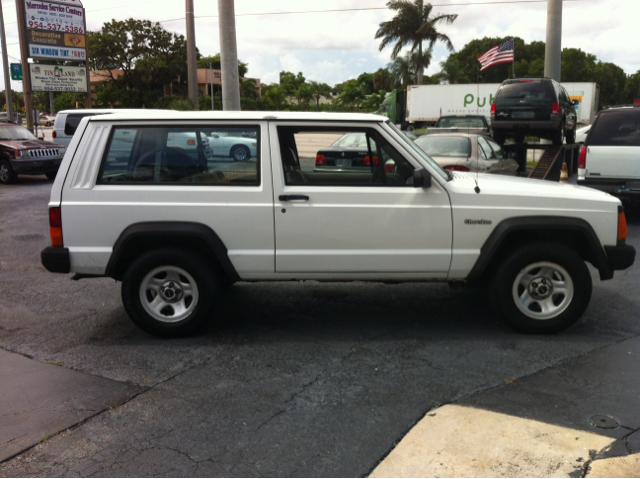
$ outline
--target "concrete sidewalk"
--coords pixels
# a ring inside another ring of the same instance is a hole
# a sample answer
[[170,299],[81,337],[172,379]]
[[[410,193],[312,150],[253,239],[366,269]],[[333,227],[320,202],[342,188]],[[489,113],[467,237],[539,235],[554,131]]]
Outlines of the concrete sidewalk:
[[413,428],[375,469],[369,477],[640,477],[640,338],[636,337],[569,361],[563,365],[534,374],[516,381],[505,377],[504,385],[432,410]]

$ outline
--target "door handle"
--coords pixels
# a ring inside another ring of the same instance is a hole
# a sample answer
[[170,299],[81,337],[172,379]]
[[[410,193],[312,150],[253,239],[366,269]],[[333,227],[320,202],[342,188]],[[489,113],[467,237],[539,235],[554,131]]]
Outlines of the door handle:
[[300,200],[307,201],[309,200],[309,196],[305,195],[280,195],[279,198],[280,201],[289,201]]

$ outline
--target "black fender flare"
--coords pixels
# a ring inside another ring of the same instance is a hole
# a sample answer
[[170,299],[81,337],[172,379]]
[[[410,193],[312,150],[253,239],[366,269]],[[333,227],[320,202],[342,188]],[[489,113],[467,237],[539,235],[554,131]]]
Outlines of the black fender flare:
[[483,245],[479,256],[477,260],[466,279],[470,281],[478,280],[487,269],[498,251],[509,235],[517,231],[547,232],[562,231],[579,232],[587,241],[582,246],[586,248],[589,253],[589,260],[599,271],[601,280],[613,278],[613,271],[609,265],[605,251],[591,225],[586,221],[580,218],[553,216],[534,216],[532,217],[518,217],[505,219],[496,226]]
[[216,233],[209,227],[201,223],[187,222],[168,222],[146,222],[138,223],[128,226],[120,235],[113,247],[112,253],[105,272],[106,276],[118,279],[119,275],[119,264],[129,245],[141,238],[153,237],[162,240],[174,241],[181,238],[198,240],[204,244],[209,252],[218,262],[223,272],[231,282],[240,281],[238,273],[228,257],[228,251],[225,245]]

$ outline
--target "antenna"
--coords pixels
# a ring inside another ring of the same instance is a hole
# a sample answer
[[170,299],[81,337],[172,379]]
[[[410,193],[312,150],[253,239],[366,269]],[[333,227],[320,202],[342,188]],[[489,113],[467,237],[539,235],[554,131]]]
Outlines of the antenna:
[[[477,146],[476,163],[476,177],[475,181],[476,185],[474,189],[475,193],[478,194],[480,193],[480,189],[478,185],[479,173],[479,150],[480,146],[478,137],[478,133],[476,131],[476,142]],[[479,71],[477,66],[477,94],[476,96],[477,114],[478,118],[480,116],[479,111]]]

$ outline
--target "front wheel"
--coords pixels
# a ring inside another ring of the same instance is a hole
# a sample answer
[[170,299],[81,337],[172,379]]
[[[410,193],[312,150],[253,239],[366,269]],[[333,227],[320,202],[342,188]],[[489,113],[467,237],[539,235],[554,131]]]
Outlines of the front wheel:
[[574,126],[570,131],[566,133],[566,143],[569,144],[574,144],[576,139],[576,129],[575,124]]
[[0,163],[0,184],[11,184],[15,182],[17,176],[12,167],[9,161],[3,159]]
[[582,316],[590,301],[592,289],[591,275],[584,261],[574,250],[556,243],[546,242],[527,245],[509,255],[496,272],[491,289],[491,297],[494,307],[511,327],[519,331],[527,333],[549,334],[561,331],[572,325]]
[[123,304],[128,314],[135,324],[148,333],[162,337],[174,337],[192,334],[197,332],[213,319],[218,287],[213,271],[197,256],[185,250],[169,248],[151,250],[134,261],[124,276],[121,291]]
[[565,139],[565,124],[563,121],[560,125],[560,129],[554,132],[553,132],[551,140],[552,140],[553,145],[554,145],[558,146],[563,144]]

